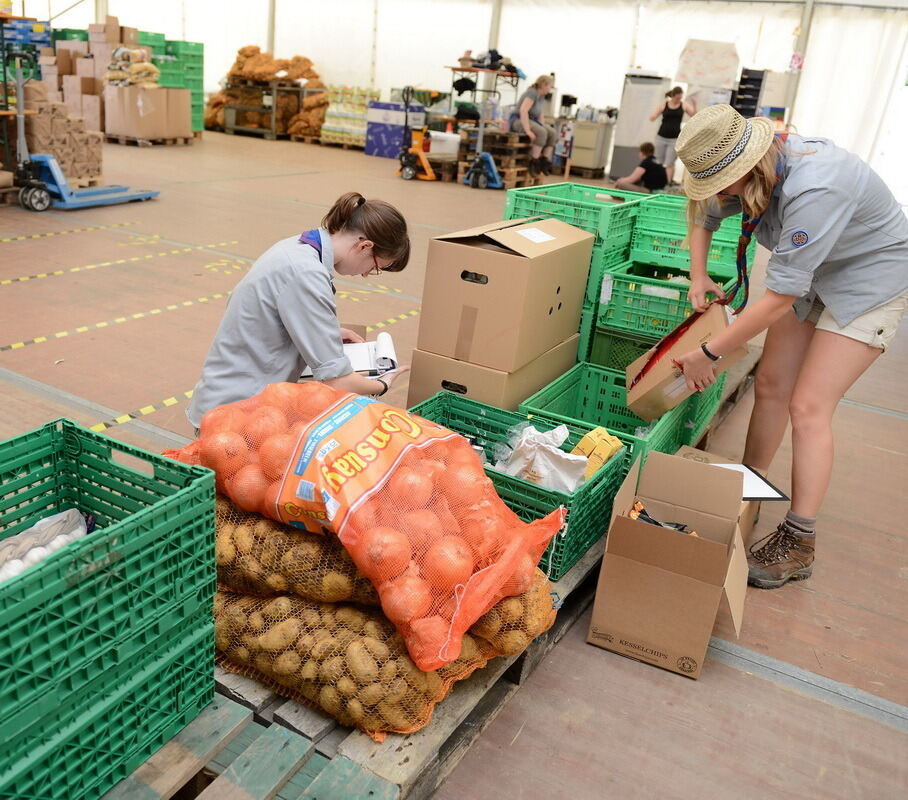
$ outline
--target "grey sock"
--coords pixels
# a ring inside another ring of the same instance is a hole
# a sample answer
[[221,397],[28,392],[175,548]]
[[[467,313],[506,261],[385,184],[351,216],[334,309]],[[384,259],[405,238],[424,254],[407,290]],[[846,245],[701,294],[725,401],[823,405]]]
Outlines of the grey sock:
[[816,521],[816,517],[806,517],[796,514],[790,508],[785,517],[785,521],[793,530],[802,535],[810,536],[815,535]]

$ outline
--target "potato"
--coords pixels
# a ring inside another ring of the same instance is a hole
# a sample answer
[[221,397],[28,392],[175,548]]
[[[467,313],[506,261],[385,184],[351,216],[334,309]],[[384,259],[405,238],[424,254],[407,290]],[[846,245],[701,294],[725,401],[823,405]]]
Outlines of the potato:
[[398,672],[398,666],[396,660],[390,659],[381,666],[379,673],[379,680],[383,683],[387,684],[397,676]]
[[321,550],[315,543],[308,541],[302,541],[285,553],[281,560],[282,569],[287,574],[292,575],[310,571],[319,561],[321,557]]
[[320,640],[312,647],[311,654],[313,657],[320,661],[332,656],[339,652],[340,647],[336,639],[330,636]]
[[248,556],[253,552],[254,540],[252,530],[247,524],[243,523],[236,526],[233,535],[233,542],[237,550],[241,555]]
[[235,509],[230,501],[226,498],[220,495],[216,495],[216,514],[220,517],[222,516],[227,517],[235,515],[236,513]]
[[340,573],[334,571],[330,571],[324,575],[321,582],[320,595],[324,600],[332,602],[341,602],[347,600],[352,596],[353,590],[353,584],[349,577]]
[[248,619],[242,607],[238,604],[234,604],[226,609],[222,616],[222,622],[225,629],[235,635],[243,632],[247,629]]
[[317,659],[308,659],[303,665],[300,671],[300,678],[309,681],[313,681],[317,679],[319,671],[319,665]]
[[343,625],[350,630],[356,632],[361,631],[366,621],[365,615],[360,611],[354,608],[347,606],[343,606],[335,610],[335,616],[337,623]]
[[345,649],[351,642],[356,640],[359,638],[357,634],[343,627],[339,626],[334,635],[334,637],[338,642],[341,647]]
[[293,612],[293,601],[288,597],[278,597],[268,602],[261,610],[263,615],[270,619],[279,619],[290,616]]
[[395,678],[389,685],[385,693],[385,697],[389,702],[396,703],[401,701],[406,695],[410,689],[409,685],[401,678]]
[[238,560],[237,567],[246,578],[254,581],[258,584],[264,582],[267,572],[258,560],[252,555],[240,556],[242,557]]
[[219,527],[216,536],[216,562],[218,566],[226,566],[233,563],[236,558],[237,551],[232,538],[232,534],[236,526],[228,523]]
[[257,516],[252,528],[252,534],[262,544],[273,536],[278,530],[275,522],[262,517]]
[[426,690],[425,694],[431,698],[435,698],[439,696],[442,690],[443,685],[443,681],[436,671],[423,673],[425,677]]
[[490,640],[500,632],[502,625],[502,621],[500,617],[491,613],[482,616],[470,629],[470,632],[479,637]]
[[231,651],[229,655],[230,659],[238,663],[247,664],[250,662],[251,656],[250,652],[246,647],[240,646]]
[[271,656],[264,653],[258,653],[255,658],[254,666],[260,671],[268,675],[272,673],[273,669]]
[[373,683],[359,689],[357,693],[357,698],[361,701],[364,706],[374,706],[384,699],[386,692],[384,686],[379,683]]
[[386,701],[379,703],[378,709],[381,715],[391,728],[403,731],[411,728],[413,723],[409,717],[401,707],[392,702]]
[[344,705],[341,697],[337,691],[333,686],[323,686],[319,692],[318,697],[318,703],[323,709],[333,716],[339,714]]
[[350,672],[358,684],[362,685],[375,681],[378,676],[378,667],[374,659],[366,649],[362,641],[353,641],[347,646],[346,653],[347,662]]
[[294,643],[300,632],[299,622],[295,618],[291,617],[276,624],[276,625],[259,636],[259,644],[262,649],[272,651],[286,650]]
[[370,636],[365,636],[361,641],[366,650],[379,661],[383,661],[390,657],[390,649],[382,642]]
[[472,636],[465,634],[462,640],[461,651],[458,660],[465,662],[471,662],[479,659],[480,657],[479,651],[476,643]]
[[309,681],[305,681],[300,685],[299,690],[307,699],[313,702],[318,703],[320,688],[316,683]]
[[289,585],[285,577],[278,573],[270,573],[265,580],[265,584],[273,591],[286,591],[289,589]]
[[213,614],[216,619],[226,608],[226,598],[222,592],[216,592],[213,601]]
[[346,666],[344,659],[340,656],[334,656],[324,660],[321,665],[319,672],[319,679],[323,684],[333,685],[343,676]]
[[248,616],[248,622],[249,628],[257,633],[261,633],[265,628],[267,624],[265,618],[261,612],[254,612]]
[[273,666],[273,671],[279,675],[289,675],[294,673],[301,667],[301,659],[298,653],[292,650],[289,650],[282,653],[274,659]]
[[522,631],[516,630],[512,630],[503,633],[493,639],[490,644],[503,655],[514,655],[525,650],[530,640],[527,634]]
[[355,698],[350,698],[346,703],[345,710],[348,718],[354,723],[361,723],[365,716],[364,708],[361,702]]
[[321,624],[321,615],[314,609],[310,608],[306,608],[298,615],[304,627],[308,630],[313,630],[319,628]]
[[327,629],[334,629],[336,626],[336,619],[333,612],[333,607],[323,604],[320,610],[321,618],[321,625]]
[[511,597],[503,600],[499,603],[497,607],[499,615],[505,624],[509,623],[513,623],[519,620],[524,616],[525,610],[524,606],[520,599],[516,597]]
[[217,650],[224,652],[228,651],[232,643],[232,638],[223,626],[216,625],[215,630],[215,643]]
[[365,635],[379,640],[384,639],[387,634],[387,630],[384,630],[379,623],[374,620],[367,620],[363,626],[362,631]]
[[335,687],[342,696],[349,697],[354,697],[357,692],[357,686],[353,680],[347,676],[343,676],[336,682]]
[[359,725],[363,730],[375,732],[382,731],[385,727],[385,722],[381,717],[374,714],[366,713],[359,722]]

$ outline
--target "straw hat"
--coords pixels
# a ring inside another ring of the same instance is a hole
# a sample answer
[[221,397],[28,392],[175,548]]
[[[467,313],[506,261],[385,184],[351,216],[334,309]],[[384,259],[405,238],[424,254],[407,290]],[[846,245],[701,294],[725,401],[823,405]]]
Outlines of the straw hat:
[[746,120],[729,105],[721,104],[707,107],[697,113],[683,128],[676,142],[676,153],[685,165],[684,188],[689,199],[702,200],[714,195],[734,183],[754,167],[772,144],[774,127],[770,119],[759,117]]

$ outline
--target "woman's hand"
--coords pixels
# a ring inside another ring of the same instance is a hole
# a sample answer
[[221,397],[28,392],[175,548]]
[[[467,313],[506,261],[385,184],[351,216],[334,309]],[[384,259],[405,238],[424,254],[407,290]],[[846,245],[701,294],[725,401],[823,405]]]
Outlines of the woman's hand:
[[535,143],[535,142],[537,138],[536,134],[532,130],[528,130],[526,133],[531,143]]
[[724,299],[725,295],[724,290],[717,284],[708,277],[701,279],[693,277],[688,293],[688,299],[691,305],[695,310],[700,312],[704,311],[709,303],[707,298],[707,294],[712,294],[720,299]]
[[380,376],[390,387],[394,382],[404,374],[410,371],[410,365],[403,365],[391,371],[384,373]]
[[365,341],[363,337],[356,333],[348,329],[340,328],[343,343],[361,343]]
[[715,383],[714,363],[698,348],[677,358],[674,362],[682,369],[688,388],[697,391],[701,391]]

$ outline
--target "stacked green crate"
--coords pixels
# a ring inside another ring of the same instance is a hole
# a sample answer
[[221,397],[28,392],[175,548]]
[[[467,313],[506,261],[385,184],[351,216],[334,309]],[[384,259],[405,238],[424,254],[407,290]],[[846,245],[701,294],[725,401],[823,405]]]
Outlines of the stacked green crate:
[[80,29],[58,28],[54,28],[52,31],[52,37],[54,41],[61,40],[75,40],[88,41],[88,31]]
[[160,70],[165,64],[168,83],[161,83],[175,88],[185,88],[191,90],[192,118],[192,130],[197,131],[204,130],[204,44],[195,42],[168,40],[166,44],[166,57],[158,65]]

